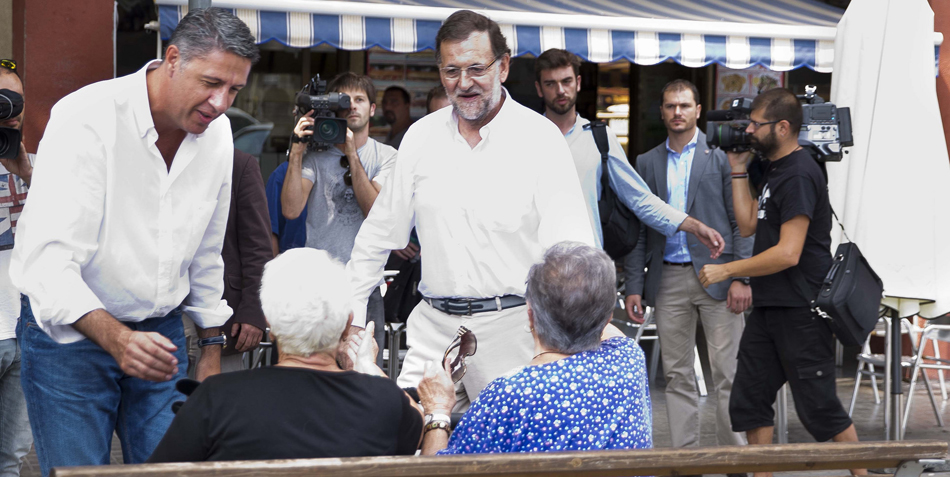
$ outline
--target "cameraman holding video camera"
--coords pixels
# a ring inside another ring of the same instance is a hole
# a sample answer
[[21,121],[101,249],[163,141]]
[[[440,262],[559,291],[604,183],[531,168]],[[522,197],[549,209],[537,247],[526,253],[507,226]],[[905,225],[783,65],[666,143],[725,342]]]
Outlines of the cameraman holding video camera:
[[[346,94],[349,98],[349,109],[345,108],[345,101],[340,101],[341,108],[335,114],[346,119],[347,126],[345,142],[320,151],[312,147],[316,113],[311,110],[300,117],[295,127],[293,143],[288,155],[289,162],[281,195],[282,214],[288,219],[298,218],[306,205],[307,246],[328,251],[332,257],[345,263],[349,260],[356,235],[364,219],[369,213],[385,179],[395,165],[397,150],[369,137],[369,122],[376,109],[376,89],[368,76],[347,72],[339,75],[329,82],[326,91]],[[378,287],[370,297],[367,308],[367,317],[376,323],[376,338],[381,348],[384,331],[384,314],[382,298]]]
[[[749,445],[772,443],[774,412],[772,406],[780,387],[789,382],[800,421],[817,441],[833,440],[839,442],[858,440],[853,423],[836,395],[834,337],[828,324],[811,310],[808,300],[796,291],[791,273],[801,273],[815,292],[832,264],[830,249],[831,213],[826,181],[820,166],[808,151],[798,144],[803,121],[803,106],[795,95],[784,89],[772,89],[757,96],[752,102],[745,132],[752,147],[768,161],[765,187],[757,204],[753,201],[749,187],[747,167],[752,153],[731,151],[727,153],[732,169],[733,199],[736,221],[743,236],[755,235],[753,257],[724,264],[704,266],[699,277],[704,287],[735,277],[751,277],[754,310],[749,317],[740,342],[737,369],[730,401],[730,415],[734,432],[747,432]],[[852,474],[866,474],[865,469],[851,469]]]
[[21,365],[15,331],[20,313],[20,293],[10,281],[9,270],[17,217],[22,209],[32,175],[32,154],[27,154],[24,144],[18,139],[23,128],[24,111],[23,86],[16,69],[17,65],[11,60],[2,59],[0,63],[0,101],[9,101],[10,106],[20,102],[20,107],[8,109],[0,107],[0,133],[7,139],[0,153],[0,181],[9,185],[0,192],[0,265],[0,401],[3,405],[0,409],[0,428],[4,429],[0,441],[0,475],[18,475],[22,459],[29,451],[33,441],[20,379]]

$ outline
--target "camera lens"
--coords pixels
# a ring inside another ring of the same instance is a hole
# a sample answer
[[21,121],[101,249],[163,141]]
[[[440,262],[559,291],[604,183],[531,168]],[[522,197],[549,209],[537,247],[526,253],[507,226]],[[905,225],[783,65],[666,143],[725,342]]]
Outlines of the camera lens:
[[5,134],[0,134],[0,157],[6,157],[10,146],[10,142]]
[[724,150],[744,150],[751,144],[749,136],[745,131],[745,126],[741,124],[735,124],[721,123],[715,125],[711,128],[711,132],[707,140],[708,144],[715,147],[719,147]]
[[340,128],[337,122],[330,120],[326,120],[321,122],[318,126],[317,131],[318,136],[321,141],[329,141],[334,139],[338,136],[340,132]]

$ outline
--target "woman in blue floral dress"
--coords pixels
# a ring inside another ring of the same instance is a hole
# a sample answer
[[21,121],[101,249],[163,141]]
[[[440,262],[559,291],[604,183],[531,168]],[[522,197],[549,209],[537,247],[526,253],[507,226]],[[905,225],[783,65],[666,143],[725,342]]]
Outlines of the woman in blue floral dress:
[[[544,262],[533,266],[529,273],[526,295],[531,329],[511,331],[533,333],[536,355],[530,363],[497,379],[484,389],[451,434],[440,426],[427,426],[423,443],[423,454],[451,454],[652,448],[652,418],[643,353],[639,346],[609,324],[615,301],[615,266],[603,251],[579,244],[563,243],[551,248],[544,256]],[[449,414],[454,404],[454,389],[448,373],[429,362],[419,391],[426,413],[432,415]]]

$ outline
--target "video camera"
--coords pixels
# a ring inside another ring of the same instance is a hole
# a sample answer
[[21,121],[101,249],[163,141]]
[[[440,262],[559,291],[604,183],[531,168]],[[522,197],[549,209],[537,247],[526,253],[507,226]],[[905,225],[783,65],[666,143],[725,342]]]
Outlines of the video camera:
[[304,114],[313,109],[315,122],[313,128],[313,132],[308,149],[319,151],[324,151],[333,145],[345,143],[346,139],[347,123],[345,118],[336,118],[335,111],[350,109],[350,97],[344,93],[332,92],[326,93],[327,82],[317,75],[296,95],[295,104],[300,115]]
[[[0,121],[5,120],[19,116],[23,110],[23,97],[19,94],[11,90],[5,89],[0,89]],[[21,142],[21,130],[13,128],[0,127],[0,159],[12,159],[17,157]]]
[[[809,84],[806,88],[806,94],[796,96],[802,102],[803,112],[803,120],[799,136],[799,144],[817,160],[823,162],[842,160],[842,148],[853,145],[850,108],[846,107],[840,108],[815,94],[816,87]],[[748,98],[735,98],[727,110],[710,111],[707,115],[707,121],[717,122],[709,127],[710,132],[707,137],[707,144],[712,147],[718,147],[726,151],[740,152],[751,150],[750,135],[745,132],[749,122],[752,100]]]

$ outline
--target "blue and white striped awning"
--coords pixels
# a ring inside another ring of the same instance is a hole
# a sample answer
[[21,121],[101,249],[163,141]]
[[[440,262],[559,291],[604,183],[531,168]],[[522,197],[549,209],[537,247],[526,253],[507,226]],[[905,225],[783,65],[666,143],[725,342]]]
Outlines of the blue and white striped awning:
[[[259,43],[275,40],[292,47],[309,47],[325,44],[348,50],[362,50],[377,46],[393,52],[415,52],[434,48],[435,35],[443,20],[457,9],[466,8],[482,12],[500,23],[514,55],[537,55],[550,48],[564,48],[589,61],[606,62],[625,59],[645,66],[672,59],[686,66],[698,68],[714,62],[737,70],[759,64],[780,72],[805,66],[820,72],[830,72],[834,59],[835,25],[844,11],[813,0],[623,0],[417,0],[379,0],[375,3],[313,0],[214,0],[214,6],[232,9],[251,29]],[[187,12],[187,0],[158,0],[162,38],[168,39],[179,21]]]

